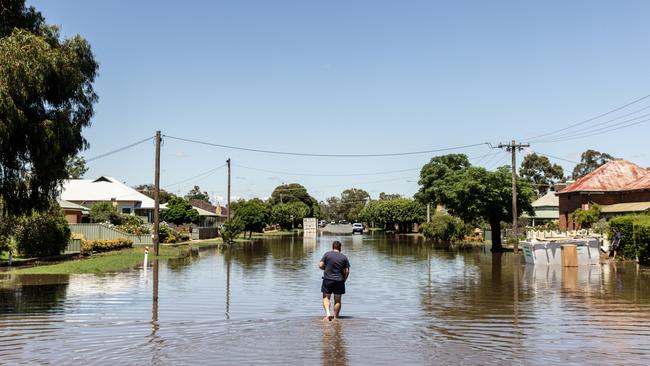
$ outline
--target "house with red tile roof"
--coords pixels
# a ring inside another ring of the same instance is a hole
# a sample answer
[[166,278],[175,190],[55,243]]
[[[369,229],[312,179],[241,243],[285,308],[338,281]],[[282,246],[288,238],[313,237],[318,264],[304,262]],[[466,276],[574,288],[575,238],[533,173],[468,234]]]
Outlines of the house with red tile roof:
[[569,214],[580,208],[588,209],[591,204],[596,203],[601,206],[601,211],[605,217],[621,214],[650,211],[650,171],[626,160],[621,159],[610,161],[587,175],[570,184],[556,194],[559,196],[560,229],[574,229],[573,224],[569,222]]

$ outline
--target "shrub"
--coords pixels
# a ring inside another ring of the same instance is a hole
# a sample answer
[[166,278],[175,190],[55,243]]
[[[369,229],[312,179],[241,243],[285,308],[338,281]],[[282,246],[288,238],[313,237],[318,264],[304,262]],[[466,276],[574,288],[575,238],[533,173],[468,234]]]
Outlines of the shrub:
[[448,215],[435,215],[430,222],[422,224],[422,234],[428,239],[445,242],[455,242],[462,241],[466,235],[470,234],[470,228],[461,219]]
[[117,226],[116,228],[122,231],[132,234],[139,235],[150,234],[151,231],[149,227],[140,217],[132,215],[126,214],[121,214],[121,225]]
[[61,212],[58,208],[47,212],[41,213],[37,213],[23,219],[22,224],[17,233],[16,238],[18,251],[23,255],[29,257],[41,257],[59,255],[65,249],[69,242],[71,234],[68,224]]
[[599,205],[594,203],[588,210],[578,209],[572,213],[572,217],[575,223],[579,225],[582,228],[590,228],[592,224],[596,223],[600,217],[601,210]]
[[244,228],[244,224],[236,217],[235,217],[223,225],[221,231],[221,235],[224,243],[228,244],[233,243],[236,237],[243,232]]
[[120,225],[122,217],[118,214],[117,207],[110,202],[97,202],[90,207],[90,217],[91,221],[96,223],[109,222],[114,225]]
[[616,231],[621,232],[621,255],[626,258],[634,258],[638,257],[641,264],[650,265],[650,215],[627,215],[613,218],[609,222],[607,230],[609,238],[613,238]]
[[131,248],[133,245],[133,241],[129,239],[125,238],[117,238],[119,239],[105,240],[82,240],[81,249],[81,253],[101,252],[105,252],[127,248]]

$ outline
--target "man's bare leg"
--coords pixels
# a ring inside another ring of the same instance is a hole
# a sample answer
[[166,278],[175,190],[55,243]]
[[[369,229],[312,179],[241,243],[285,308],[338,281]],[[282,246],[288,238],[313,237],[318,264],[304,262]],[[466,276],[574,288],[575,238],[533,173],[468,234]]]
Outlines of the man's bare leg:
[[334,305],[334,318],[339,318],[339,314],[341,309],[341,303],[342,295],[339,295],[335,294],[334,297],[335,304]]
[[[323,307],[326,313],[326,316],[324,320],[328,320],[331,321],[330,306],[330,294],[323,293]],[[336,299],[336,294],[335,297]]]

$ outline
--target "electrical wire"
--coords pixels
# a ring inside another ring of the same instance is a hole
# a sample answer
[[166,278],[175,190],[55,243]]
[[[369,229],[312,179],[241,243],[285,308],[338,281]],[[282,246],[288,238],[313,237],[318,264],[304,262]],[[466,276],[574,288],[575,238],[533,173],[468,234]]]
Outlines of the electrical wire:
[[166,188],[174,186],[185,183],[191,181],[195,179],[202,179],[207,177],[219,170],[225,167],[228,164],[224,164],[216,168],[213,168],[204,172],[189,178],[184,179],[184,180],[163,186],[163,188]]
[[349,158],[364,157],[382,157],[399,156],[414,155],[438,152],[454,150],[459,150],[484,145],[490,145],[486,142],[450,147],[419,151],[391,153],[365,154],[329,154],[309,153],[293,152],[269,150],[257,149],[233,146],[220,144],[197,140],[178,137],[168,135],[164,135],[164,137],[171,139],[192,143],[223,148],[237,150],[261,153],[298,156],[319,157]]
[[622,129],[649,122],[650,122],[650,118],[643,120],[621,126],[611,128],[607,127],[604,131],[603,128],[597,129],[593,131],[600,131],[586,134],[579,134],[556,139],[542,141],[538,141],[538,143],[550,143],[568,141],[579,139],[587,137],[595,136]]
[[237,164],[234,166],[250,170],[276,174],[290,175],[297,176],[320,177],[340,177],[363,176],[368,176],[388,174],[397,173],[420,170],[422,168],[413,168],[397,170],[387,171],[374,172],[370,173],[354,173],[344,174],[346,173],[338,174],[323,174],[301,173],[295,173],[255,168]]
[[[550,136],[547,138],[543,138],[539,140],[535,140],[529,141],[533,143],[547,140],[551,140],[560,138],[572,135],[576,135],[582,133],[590,133],[599,130],[617,126],[640,119],[646,117],[650,116],[650,114],[645,114],[623,121],[611,124],[608,123],[628,117],[642,111],[647,110],[650,106],[645,107],[626,114],[619,116],[615,118],[594,124],[591,126],[582,128],[554,136]],[[599,126],[604,126],[597,129],[592,129]]]
[[88,159],[85,159],[86,162],[89,162],[103,158],[120,152],[136,146],[148,141],[154,138],[154,136],[151,136],[136,142],[119,148],[99,155],[93,157]]
[[536,154],[548,157],[554,159],[563,161],[576,164],[580,164],[580,162],[575,161],[559,157],[537,151],[533,151],[533,150],[528,149],[526,150]]
[[635,104],[646,99],[650,98],[650,94],[644,96],[634,100],[626,104],[603,113],[591,118],[570,125],[550,132],[534,136],[524,139],[526,141],[531,141],[538,138],[542,137],[551,136],[556,134],[560,132],[566,131],[573,128],[593,121],[621,110],[626,108],[631,105]]

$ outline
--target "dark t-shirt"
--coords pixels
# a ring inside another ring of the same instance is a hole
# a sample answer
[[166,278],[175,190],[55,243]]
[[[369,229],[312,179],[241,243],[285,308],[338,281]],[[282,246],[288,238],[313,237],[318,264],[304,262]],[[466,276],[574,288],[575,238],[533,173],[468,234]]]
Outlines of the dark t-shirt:
[[333,250],[324,254],[321,261],[325,263],[325,267],[324,272],[323,279],[333,280],[338,281],[344,281],[344,269],[351,267],[348,258],[343,254],[339,252]]

